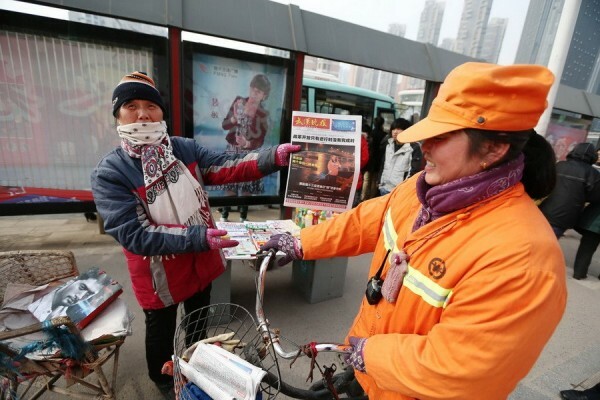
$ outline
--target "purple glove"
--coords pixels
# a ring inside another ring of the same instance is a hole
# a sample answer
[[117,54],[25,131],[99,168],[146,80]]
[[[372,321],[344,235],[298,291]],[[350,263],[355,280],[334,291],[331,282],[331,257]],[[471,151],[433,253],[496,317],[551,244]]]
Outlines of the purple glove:
[[303,259],[303,254],[300,240],[287,233],[285,234],[278,234],[272,235],[268,241],[260,247],[260,251],[266,251],[272,249],[274,249],[285,253],[286,255],[278,261],[278,265],[282,266],[294,260]]
[[275,165],[281,167],[289,166],[290,156],[291,153],[299,152],[301,149],[301,145],[293,145],[289,143],[285,143],[278,146],[276,150],[275,161]]
[[351,336],[349,339],[349,344],[354,348],[353,352],[345,355],[345,360],[346,364],[352,366],[356,370],[365,373],[365,365],[363,353],[363,350],[367,340],[367,338],[360,338]]
[[210,249],[218,249],[237,246],[239,243],[239,241],[221,238],[229,233],[225,230],[208,228],[206,232],[206,238],[208,245]]

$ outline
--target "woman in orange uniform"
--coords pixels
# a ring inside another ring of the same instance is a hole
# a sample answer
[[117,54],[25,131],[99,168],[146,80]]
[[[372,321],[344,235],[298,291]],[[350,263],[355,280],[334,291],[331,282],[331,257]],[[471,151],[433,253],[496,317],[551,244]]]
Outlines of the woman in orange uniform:
[[[346,361],[354,367],[360,383],[371,399],[505,399],[533,366],[563,315],[566,299],[564,258],[553,231],[531,198],[545,197],[552,189],[554,173],[553,157],[524,157],[530,147],[544,141],[533,129],[546,106],[546,96],[554,80],[552,73],[544,67],[536,65],[503,66],[480,63],[466,63],[456,68],[447,76],[426,118],[402,133],[402,142],[422,141],[422,150],[426,165],[424,171],[400,184],[388,195],[367,201],[330,221],[302,230],[299,240],[287,235],[274,235],[263,248],[275,248],[287,253],[281,264],[294,259],[312,259],[373,253],[365,296],[347,338],[354,350]],[[544,165],[531,165],[541,159],[549,161]],[[550,179],[532,179],[532,174],[546,177]],[[550,146],[540,146],[550,152]]]

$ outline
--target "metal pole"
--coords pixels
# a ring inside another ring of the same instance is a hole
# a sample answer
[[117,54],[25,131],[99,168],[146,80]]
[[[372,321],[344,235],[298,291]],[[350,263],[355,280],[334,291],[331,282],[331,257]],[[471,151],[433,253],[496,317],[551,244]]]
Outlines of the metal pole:
[[548,106],[540,118],[535,128],[536,132],[543,136],[546,136],[547,128],[551,118],[552,111],[556,98],[558,89],[569,49],[571,42],[581,3],[581,0],[565,0],[560,21],[558,25],[553,48],[548,63],[548,68],[555,74],[555,81],[550,90],[547,97]]

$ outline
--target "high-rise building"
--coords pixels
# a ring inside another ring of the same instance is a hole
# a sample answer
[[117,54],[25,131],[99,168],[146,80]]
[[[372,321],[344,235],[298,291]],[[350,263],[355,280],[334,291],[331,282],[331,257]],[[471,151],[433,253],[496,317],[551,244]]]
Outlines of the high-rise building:
[[455,39],[451,38],[444,38],[439,46],[440,47],[446,50],[453,51],[455,44]]
[[[350,66],[351,71],[348,76],[354,78],[347,82],[346,83],[366,89],[372,90],[384,94],[392,96],[396,93],[396,90],[398,75],[389,72],[376,70],[374,69],[355,66]],[[404,37],[406,30],[406,25],[394,23],[389,25],[387,32],[397,36]]]
[[314,72],[311,74],[307,73],[306,75],[315,78],[327,80],[334,80],[334,81],[339,79],[340,64],[338,61],[334,61],[322,58],[314,57],[310,56],[306,56],[304,60],[304,70]]
[[596,94],[600,94],[600,0],[584,0],[581,4],[574,31],[561,79],[561,83],[579,89]]
[[[561,83],[571,87],[600,95],[600,0],[586,0],[581,3],[561,78]],[[531,63],[548,65],[565,0],[531,0],[528,10],[520,42],[515,59],[515,63]]]
[[492,63],[497,63],[502,46],[506,29],[509,20],[505,18],[492,18],[487,26],[486,31],[480,53],[480,58]]
[[406,31],[406,25],[402,24],[394,23],[390,24],[389,23],[388,32],[388,33],[392,34],[396,36],[405,37]]
[[557,29],[564,3],[564,0],[530,0],[530,2],[515,59],[515,63],[525,63],[547,65],[550,57]]
[[421,14],[417,37],[417,41],[424,43],[429,43],[434,45],[438,44],[440,32],[444,14],[445,3],[434,0],[427,0]]
[[454,51],[466,55],[477,58],[481,58],[481,51],[493,0],[465,0],[464,2],[458,34],[456,39]]

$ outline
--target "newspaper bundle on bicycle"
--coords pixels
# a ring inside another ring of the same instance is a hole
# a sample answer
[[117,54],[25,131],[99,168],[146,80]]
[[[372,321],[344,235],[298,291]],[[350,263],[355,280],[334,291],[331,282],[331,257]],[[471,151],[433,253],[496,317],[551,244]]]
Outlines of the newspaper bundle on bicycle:
[[[257,255],[261,262],[257,273],[256,320],[244,307],[229,303],[214,304],[188,314],[177,327],[174,342],[174,374],[176,395],[181,400],[192,400],[206,394],[213,399],[273,399],[280,393],[293,398],[304,399],[366,399],[354,377],[353,369],[349,367],[337,375],[335,365],[321,367],[316,361],[318,352],[350,353],[352,347],[344,344],[312,343],[297,347],[292,351],[286,352],[281,345],[282,337],[276,330],[270,329],[263,310],[263,297],[266,272],[275,255],[274,250]],[[282,380],[278,357],[294,361],[299,356],[311,357],[311,370],[308,377],[312,379],[312,368],[317,367],[323,378],[308,389],[295,388]]]

